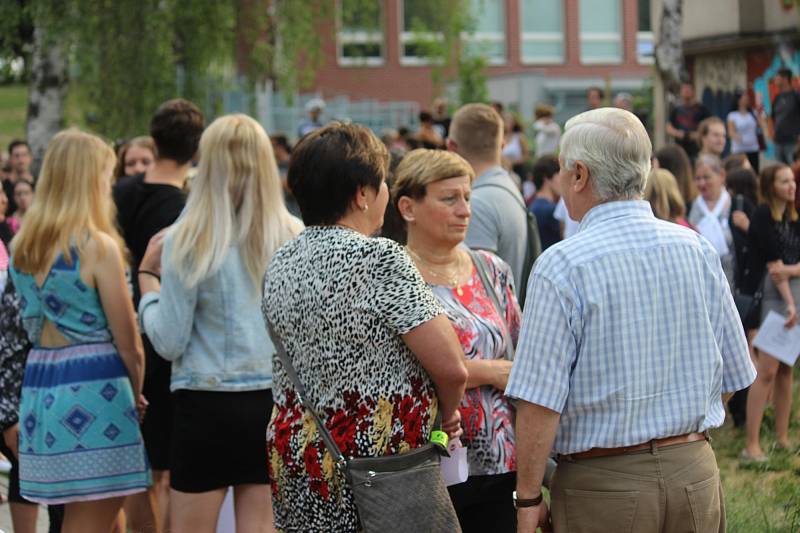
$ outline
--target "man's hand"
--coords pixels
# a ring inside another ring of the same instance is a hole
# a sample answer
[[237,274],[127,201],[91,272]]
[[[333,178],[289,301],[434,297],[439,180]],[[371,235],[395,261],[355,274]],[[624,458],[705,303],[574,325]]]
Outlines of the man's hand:
[[535,533],[538,526],[542,532],[552,532],[552,525],[550,519],[550,514],[546,504],[543,501],[540,505],[533,507],[528,507],[517,509],[517,533]]
[[14,424],[14,425],[6,429],[3,433],[3,438],[7,447],[11,450],[15,457],[18,457],[18,438],[19,428],[18,424]]

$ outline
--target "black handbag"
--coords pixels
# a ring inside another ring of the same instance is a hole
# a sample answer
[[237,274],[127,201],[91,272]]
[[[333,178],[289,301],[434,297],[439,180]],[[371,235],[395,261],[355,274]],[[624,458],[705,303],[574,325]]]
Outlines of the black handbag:
[[[447,450],[439,444],[430,443],[402,454],[381,457],[345,458],[309,400],[282,342],[270,321],[267,325],[279,358],[301,402],[312,417],[326,448],[331,455],[339,472],[344,475],[353,493],[362,528],[365,533],[409,532],[453,533],[462,531],[441,474],[440,458]],[[440,426],[441,417],[438,413],[434,427]]]

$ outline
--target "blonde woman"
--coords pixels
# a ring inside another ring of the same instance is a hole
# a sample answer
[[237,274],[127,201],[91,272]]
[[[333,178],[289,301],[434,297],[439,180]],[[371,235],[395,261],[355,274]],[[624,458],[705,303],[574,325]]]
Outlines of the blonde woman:
[[213,531],[227,487],[233,485],[238,533],[272,531],[272,512],[264,437],[272,408],[272,357],[274,350],[260,311],[260,286],[272,252],[300,231],[301,225],[284,207],[280,181],[269,138],[258,123],[243,114],[220,117],[203,134],[200,141],[200,163],[184,213],[162,240],[159,234],[152,240],[139,267],[138,278],[142,296],[139,306],[140,320],[157,353],[172,362],[171,389],[175,403],[171,457],[170,530],[176,533]]
[[[463,244],[471,214],[470,199],[474,171],[463,158],[453,152],[419,149],[407,154],[396,170],[392,191],[392,199],[406,226],[408,234],[406,249],[447,315],[460,342],[468,374],[466,390],[459,407],[464,432],[461,438],[468,453],[470,476],[466,482],[450,487],[450,496],[464,532],[516,532],[516,513],[511,499],[516,481],[515,412],[509,400],[503,396],[512,364],[508,355],[516,344],[521,318],[510,267],[502,259],[488,252],[477,252],[472,256]],[[483,284],[480,270],[486,271],[489,287]],[[494,298],[501,307],[495,307]]]
[[650,202],[653,213],[657,218],[670,221],[692,229],[691,225],[685,220],[686,210],[685,205],[676,179],[672,173],[665,169],[658,168],[651,171],[646,186],[644,195],[646,200]]
[[[6,441],[15,446],[14,431],[18,431],[21,494],[28,500],[44,504],[66,503],[63,532],[108,532],[125,495],[143,491],[150,485],[149,468],[139,428],[135,398],[140,398],[143,369],[143,351],[125,281],[121,240],[114,227],[114,210],[109,191],[115,159],[113,150],[98,138],[74,129],[57,134],[47,149],[37,191],[37,197],[26,216],[26,221],[13,243],[11,275],[22,300],[22,321],[33,346],[26,363],[19,415],[19,427],[6,432]],[[138,400],[139,416],[143,410],[143,401]]]

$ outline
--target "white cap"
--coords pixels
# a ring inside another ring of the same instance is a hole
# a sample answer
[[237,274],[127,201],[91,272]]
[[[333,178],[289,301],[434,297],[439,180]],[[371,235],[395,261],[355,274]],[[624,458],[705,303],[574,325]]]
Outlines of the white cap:
[[313,98],[306,103],[305,108],[307,112],[312,111],[316,109],[324,112],[325,106],[325,101],[320,98]]

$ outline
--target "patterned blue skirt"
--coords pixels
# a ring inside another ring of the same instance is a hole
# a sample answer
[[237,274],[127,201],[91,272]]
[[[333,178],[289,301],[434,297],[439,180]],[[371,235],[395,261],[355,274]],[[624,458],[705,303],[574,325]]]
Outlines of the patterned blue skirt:
[[126,369],[114,345],[110,343],[96,343],[49,349],[41,348],[31,350],[26,365],[21,395],[19,444],[20,490],[23,497],[36,503],[53,504],[102,499],[144,491],[151,483],[151,475],[139,426],[132,389]]

